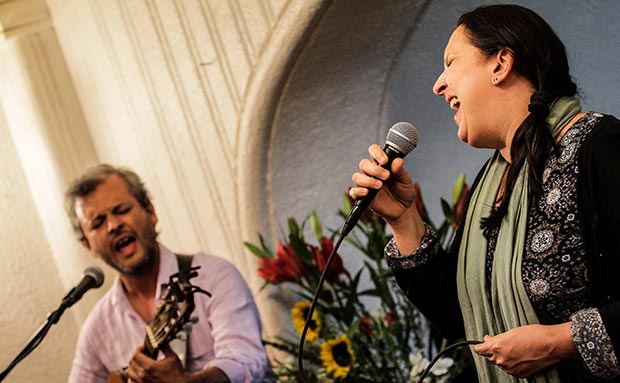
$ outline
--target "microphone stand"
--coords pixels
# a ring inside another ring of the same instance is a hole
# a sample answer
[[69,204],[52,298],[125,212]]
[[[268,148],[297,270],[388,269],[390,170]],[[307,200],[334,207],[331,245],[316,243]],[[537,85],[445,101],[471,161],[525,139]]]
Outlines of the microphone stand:
[[63,300],[59,308],[55,311],[49,314],[45,322],[40,326],[36,332],[30,339],[28,343],[9,365],[0,375],[0,382],[2,382],[9,373],[16,365],[33,351],[42,341],[47,334],[52,325],[56,324],[64,312],[72,303]]

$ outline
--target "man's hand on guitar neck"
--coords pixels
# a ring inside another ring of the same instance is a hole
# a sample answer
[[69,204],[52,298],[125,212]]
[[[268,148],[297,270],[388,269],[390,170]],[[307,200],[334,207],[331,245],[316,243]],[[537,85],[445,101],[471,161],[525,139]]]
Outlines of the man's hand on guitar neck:
[[215,367],[208,367],[207,369],[193,373],[187,372],[183,367],[177,355],[167,345],[160,350],[165,355],[164,359],[158,360],[154,360],[143,353],[143,346],[137,348],[132,356],[129,366],[123,373],[129,378],[129,383],[230,383],[229,379],[223,371]]

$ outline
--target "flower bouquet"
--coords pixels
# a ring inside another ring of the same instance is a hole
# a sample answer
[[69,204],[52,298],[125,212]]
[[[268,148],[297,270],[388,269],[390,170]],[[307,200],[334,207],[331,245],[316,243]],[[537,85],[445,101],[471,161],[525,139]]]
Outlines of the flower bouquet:
[[[424,318],[408,300],[397,285],[383,257],[383,250],[390,237],[382,220],[368,210],[346,240],[348,250],[361,253],[361,266],[353,274],[347,270],[340,255],[336,253],[317,302],[316,310],[311,315],[303,351],[303,374],[309,382],[416,382],[438,346]],[[309,313],[318,282],[334,246],[335,231],[325,232],[317,214],[313,212],[299,224],[292,218],[288,218],[288,231],[278,243],[274,254],[260,234],[258,244],[246,242],[246,247],[259,258],[258,274],[265,280],[265,285],[286,285],[298,300],[291,310],[292,323],[297,332],[301,333]],[[266,345],[281,351],[288,357],[274,361],[274,382],[297,382],[299,375],[297,362],[299,342],[299,334],[289,333],[265,341]],[[442,238],[450,237],[456,225],[451,225],[458,216],[457,209],[468,190],[462,176],[455,185],[452,204],[442,200],[443,209],[446,219],[440,226],[434,226]],[[464,367],[463,360],[442,358],[424,382],[450,382]],[[339,215],[346,217],[350,211],[352,202],[346,195]],[[417,185],[417,207],[430,224],[419,190]],[[304,237],[307,229],[312,232],[314,238],[311,242]]]

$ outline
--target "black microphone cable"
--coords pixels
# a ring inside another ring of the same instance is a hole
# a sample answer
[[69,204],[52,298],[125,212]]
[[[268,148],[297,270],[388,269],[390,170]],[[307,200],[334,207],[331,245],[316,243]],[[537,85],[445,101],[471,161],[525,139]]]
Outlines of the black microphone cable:
[[[368,208],[376,194],[380,191],[376,189],[369,189],[368,195],[364,198],[358,199],[352,208],[341,229],[339,238],[334,246],[319,280],[304,326],[300,339],[298,351],[298,361],[299,377],[302,383],[306,382],[307,380],[303,370],[303,349],[307,332],[309,327],[312,315],[316,307],[323,285],[336,253],[342,242],[347,235],[356,225],[361,216],[362,212]],[[400,122],[393,125],[388,131],[384,150],[388,156],[388,163],[383,167],[389,170],[391,162],[396,158],[402,158],[409,153],[418,145],[419,134],[415,126],[407,122]]]
[[476,340],[465,340],[463,341],[457,342],[445,348],[436,355],[422,373],[419,379],[418,378],[418,383],[423,383],[424,379],[430,372],[432,368],[440,358],[444,355],[449,351],[458,347],[469,345],[473,345],[483,343],[482,341]]
[[[341,244],[345,236],[341,235],[334,246],[319,280],[304,326],[300,339],[298,351],[298,373],[300,381],[304,383],[308,381],[303,369],[303,349],[307,332],[309,328],[310,320],[318,302],[318,298],[320,295],[324,281],[337,251]],[[448,352],[456,348],[464,346],[479,344],[484,342],[477,340],[463,340],[465,341],[460,341],[446,347],[435,356],[427,366],[418,380],[418,383],[422,383],[425,378],[430,372],[439,359]]]
[[325,280],[337,251],[345,237],[345,235],[340,235],[328,259],[321,275],[306,318],[303,330],[301,334],[298,351],[298,373],[300,381],[304,383],[308,381],[303,370],[303,349],[307,332],[311,321],[312,315],[316,307]]

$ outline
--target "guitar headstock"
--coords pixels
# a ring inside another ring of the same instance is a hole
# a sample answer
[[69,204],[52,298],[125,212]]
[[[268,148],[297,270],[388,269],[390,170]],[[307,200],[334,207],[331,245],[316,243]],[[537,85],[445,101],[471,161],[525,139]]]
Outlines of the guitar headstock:
[[[194,293],[199,292],[211,296],[211,294],[197,286],[191,284],[190,279],[199,274],[195,271],[201,267],[197,266],[190,269],[182,271],[171,276],[167,285],[167,291],[166,295],[162,300],[154,319],[147,325],[147,334],[145,340],[145,350],[149,356],[155,357],[160,348],[166,345],[176,337],[178,333],[184,329],[186,323],[190,321],[192,313],[195,307],[194,298]],[[182,273],[185,273],[183,278],[181,278]]]

